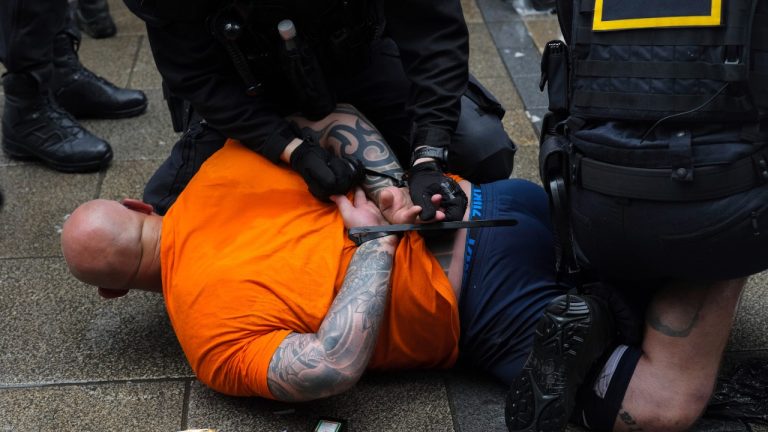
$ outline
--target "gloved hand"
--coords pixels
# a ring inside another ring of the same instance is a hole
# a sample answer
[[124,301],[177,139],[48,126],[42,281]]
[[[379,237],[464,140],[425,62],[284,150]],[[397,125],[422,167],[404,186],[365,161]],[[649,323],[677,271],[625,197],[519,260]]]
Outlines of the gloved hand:
[[408,180],[411,198],[414,204],[421,206],[422,210],[419,216],[422,221],[427,221],[435,218],[437,210],[431,200],[432,195],[438,194],[442,196],[441,205],[446,216],[445,221],[461,221],[468,203],[467,197],[456,181],[445,176],[436,162],[425,162],[412,166],[408,175]]
[[346,194],[352,187],[362,182],[364,175],[364,170],[361,162],[354,158],[341,158],[320,146],[309,141],[305,141],[292,152],[290,159],[291,168],[302,176],[306,183],[311,194],[319,200],[329,202],[332,195]]

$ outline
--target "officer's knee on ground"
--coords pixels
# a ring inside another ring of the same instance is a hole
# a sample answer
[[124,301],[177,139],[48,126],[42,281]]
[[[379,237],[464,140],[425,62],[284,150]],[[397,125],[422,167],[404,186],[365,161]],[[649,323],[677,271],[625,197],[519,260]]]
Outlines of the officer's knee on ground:
[[641,424],[645,430],[650,430],[662,432],[681,432],[689,430],[701,416],[705,409],[713,391],[711,386],[693,383],[685,388],[671,388],[666,391],[658,391],[656,404],[663,409],[654,410],[653,415],[646,419],[635,419]]

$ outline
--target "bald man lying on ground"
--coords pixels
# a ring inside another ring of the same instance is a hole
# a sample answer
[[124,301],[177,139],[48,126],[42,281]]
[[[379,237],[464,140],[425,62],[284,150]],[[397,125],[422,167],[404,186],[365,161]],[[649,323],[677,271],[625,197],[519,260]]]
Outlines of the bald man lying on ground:
[[399,222],[413,221],[420,209],[411,205],[404,189],[392,187],[402,176],[401,168],[376,131],[352,110],[343,107],[325,124],[310,124],[337,152],[360,159],[372,170],[363,182],[369,196],[357,191],[352,202],[341,196],[334,197],[335,205],[314,200],[301,177],[286,167],[276,166],[233,140],[210,158],[162,219],[141,201],[91,201],[79,207],[66,222],[62,236],[63,253],[74,276],[99,288],[101,295],[115,297],[133,289],[162,290],[172,326],[197,377],[212,388],[229,395],[260,396],[289,401],[309,400],[336,394],[352,386],[366,369],[445,368],[454,365],[460,355],[508,382],[520,371],[528,355],[537,321],[551,300],[565,292],[554,280],[553,251],[546,196],[539,186],[518,179],[474,187],[463,181],[463,188],[472,198],[472,218],[517,218],[518,226],[447,233],[428,244],[417,233],[376,237],[357,246],[345,235],[345,227],[388,224],[384,216]]
[[[373,127],[349,107],[341,107],[333,116],[318,123],[303,123],[321,134],[320,141],[338,153],[359,158],[370,169],[363,185],[368,193],[356,192],[352,201],[336,195],[335,205],[314,200],[301,177],[287,168],[274,165],[232,140],[206,162],[164,218],[152,213],[151,207],[138,201],[91,201],[79,207],[66,222],[62,236],[63,253],[72,273],[82,281],[97,286],[104,297],[117,297],[135,288],[162,292],[173,328],[197,378],[215,390],[231,395],[260,396],[287,401],[309,400],[337,394],[353,386],[366,369],[448,368],[460,359],[509,383],[523,372],[541,363],[536,379],[551,396],[548,411],[573,410],[575,392],[592,364],[602,369],[604,362],[596,362],[614,336],[613,318],[601,298],[568,294],[555,278],[553,245],[546,195],[540,187],[522,180],[507,180],[485,185],[461,184],[471,201],[464,219],[517,219],[517,226],[461,230],[429,239],[428,245],[417,233],[371,237],[358,246],[345,236],[345,228],[412,221],[420,209],[411,205],[402,189],[395,187],[403,172]],[[659,322],[674,320],[682,300],[662,297],[656,301]],[[671,376],[687,366],[682,361],[655,364],[651,372]],[[672,395],[682,401],[693,396],[678,391],[693,383],[657,390],[660,398]],[[670,359],[651,339],[642,346],[648,357]],[[535,424],[545,431],[563,430],[565,423]],[[686,351],[697,356],[697,349],[720,350],[693,344]],[[689,410],[667,413],[688,421]],[[701,324],[703,330],[716,324],[714,315]],[[703,358],[718,362],[714,355]],[[507,419],[512,428],[516,419]]]

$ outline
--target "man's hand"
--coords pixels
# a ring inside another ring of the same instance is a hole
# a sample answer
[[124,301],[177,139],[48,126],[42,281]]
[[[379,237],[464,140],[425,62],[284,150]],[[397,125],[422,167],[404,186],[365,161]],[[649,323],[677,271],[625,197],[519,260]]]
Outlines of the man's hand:
[[457,221],[462,220],[468,203],[467,197],[456,181],[445,176],[439,166],[434,162],[423,162],[415,165],[410,169],[408,178],[410,193],[413,203],[423,208],[419,216],[422,221],[430,221],[437,220],[438,208],[434,203],[433,195],[441,195],[440,201],[446,221]]
[[[410,224],[419,223],[418,216],[422,210],[421,206],[414,205],[408,190],[408,188],[391,186],[382,190],[379,195],[379,201],[378,206],[386,220],[392,224]],[[442,198],[440,195],[433,195],[431,200],[434,207],[438,207]],[[445,214],[441,211],[436,211],[435,221],[441,221],[445,219]]]
[[324,148],[309,141],[304,141],[290,154],[290,164],[293,170],[299,173],[307,183],[310,193],[319,200],[328,202],[332,195],[345,194],[354,186],[362,181],[364,177],[364,171],[360,162],[353,158],[340,158]]
[[388,224],[382,213],[373,201],[368,200],[365,193],[362,188],[356,187],[352,203],[345,195],[336,195],[329,197],[338,207],[346,227],[350,228],[362,226],[379,226]]

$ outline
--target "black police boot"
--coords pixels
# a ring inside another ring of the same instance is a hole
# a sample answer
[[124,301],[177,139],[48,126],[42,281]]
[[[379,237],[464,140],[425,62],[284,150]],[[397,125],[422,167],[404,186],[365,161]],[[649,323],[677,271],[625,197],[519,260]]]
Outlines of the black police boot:
[[595,361],[604,353],[614,335],[614,324],[610,309],[603,301],[594,297],[568,294],[558,297],[548,305],[536,328],[532,351],[521,373],[513,382],[506,399],[505,419],[509,431],[544,432],[564,431],[575,404],[575,398],[579,387]]
[[119,88],[106,80],[96,75],[81,64],[78,58],[77,49],[79,42],[76,36],[68,32],[61,32],[55,36],[54,45],[54,70],[51,88],[57,103],[66,111],[78,118],[90,118],[111,119],[131,117],[141,114],[147,109],[147,99],[143,91]]
[[93,38],[97,39],[102,38],[107,38],[115,35],[117,31],[115,24],[110,14],[107,0],[78,0],[74,11],[75,19],[78,28]]
[[2,121],[2,148],[10,157],[22,159],[37,159],[56,170],[67,172],[83,172],[99,170],[107,166],[112,159],[113,153],[108,143],[85,130],[66,112],[60,109],[32,76],[20,73],[9,73],[2,78],[5,95],[5,103]]

